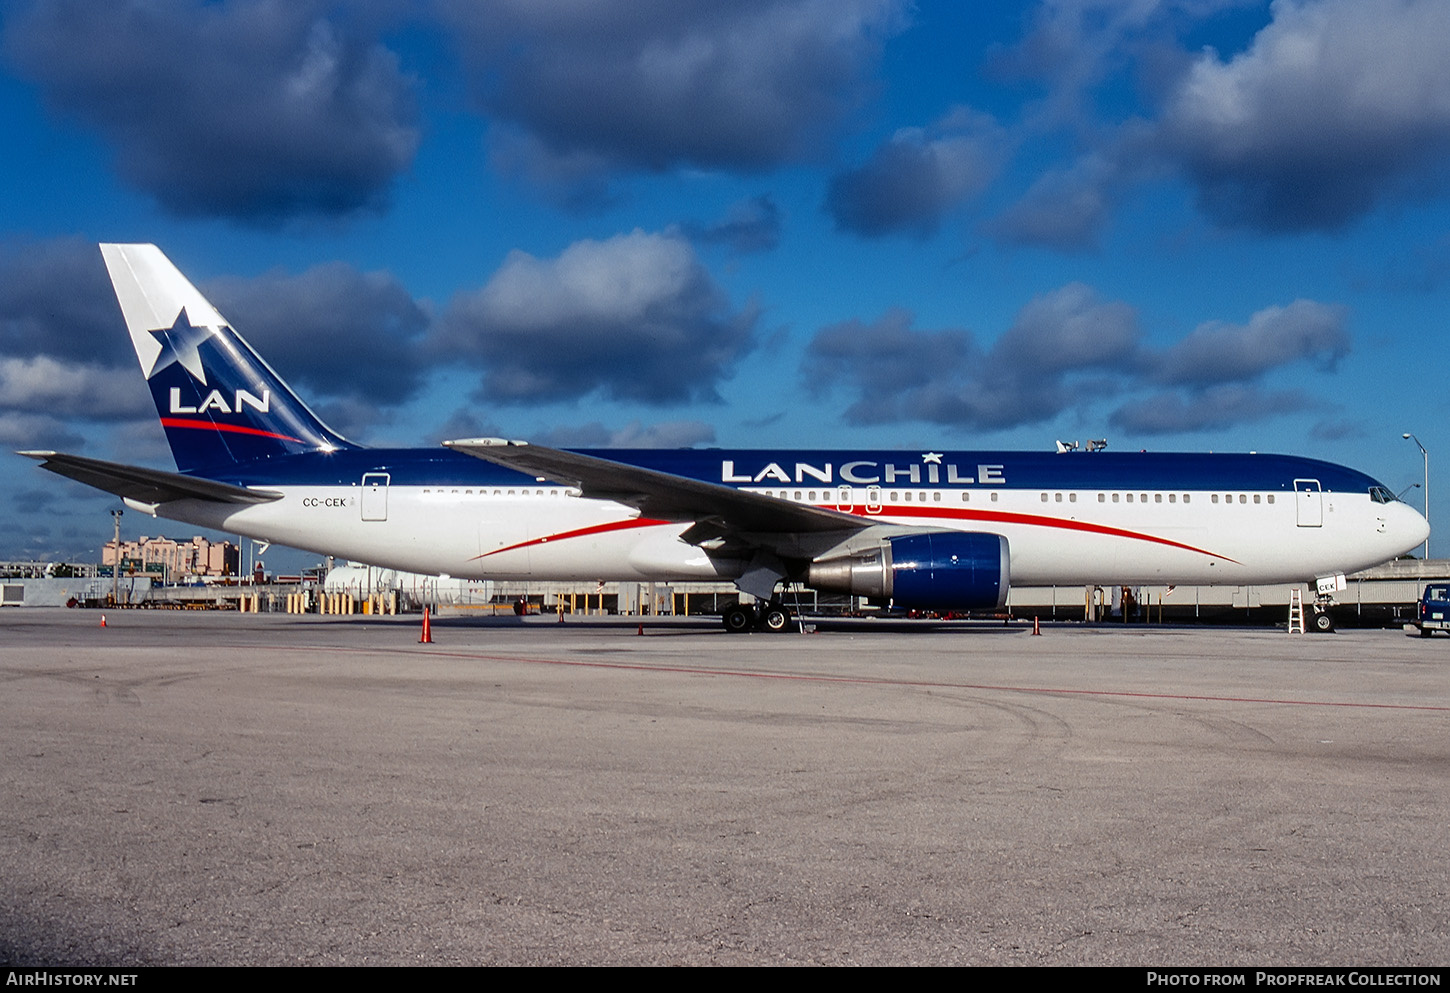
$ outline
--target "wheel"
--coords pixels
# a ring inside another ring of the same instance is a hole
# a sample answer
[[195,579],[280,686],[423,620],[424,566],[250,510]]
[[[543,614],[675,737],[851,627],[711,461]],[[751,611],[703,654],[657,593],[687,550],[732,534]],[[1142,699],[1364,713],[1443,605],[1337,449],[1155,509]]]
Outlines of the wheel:
[[722,620],[727,631],[731,633],[742,633],[750,631],[753,627],[755,620],[754,611],[749,608],[739,604],[734,604],[726,609],[722,615]]
[[1320,611],[1316,611],[1312,619],[1312,626],[1315,631],[1321,633],[1332,633],[1335,629],[1333,618],[1328,612]]
[[1432,629],[1422,627],[1419,631],[1420,637],[1425,638],[1429,638],[1434,634]]
[[763,631],[777,633],[784,631],[788,628],[791,618],[789,610],[781,605],[772,603],[763,608],[760,620],[760,626]]

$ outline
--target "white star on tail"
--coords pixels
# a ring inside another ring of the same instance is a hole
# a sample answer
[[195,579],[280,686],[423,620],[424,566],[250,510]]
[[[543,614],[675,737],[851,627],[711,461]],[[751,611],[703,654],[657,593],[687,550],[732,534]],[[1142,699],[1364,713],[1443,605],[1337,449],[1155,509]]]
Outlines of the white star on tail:
[[174,364],[180,364],[196,379],[205,386],[206,378],[198,350],[200,344],[217,333],[213,327],[192,325],[183,307],[171,328],[153,329],[149,333],[155,335],[162,347],[146,376],[148,380],[158,372]]

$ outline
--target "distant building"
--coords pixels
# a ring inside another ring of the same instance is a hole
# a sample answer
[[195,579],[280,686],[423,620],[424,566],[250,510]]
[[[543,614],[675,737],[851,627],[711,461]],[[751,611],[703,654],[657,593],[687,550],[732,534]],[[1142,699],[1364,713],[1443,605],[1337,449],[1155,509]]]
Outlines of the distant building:
[[0,577],[9,578],[91,578],[97,576],[97,566],[93,563],[74,563],[34,561],[9,561],[0,563]]
[[163,580],[177,582],[192,578],[237,577],[240,567],[240,547],[228,541],[215,542],[198,535],[185,542],[169,538],[141,536],[137,541],[121,541],[118,554],[116,541],[107,542],[102,551],[102,570],[108,575],[119,559],[121,575],[149,576]]

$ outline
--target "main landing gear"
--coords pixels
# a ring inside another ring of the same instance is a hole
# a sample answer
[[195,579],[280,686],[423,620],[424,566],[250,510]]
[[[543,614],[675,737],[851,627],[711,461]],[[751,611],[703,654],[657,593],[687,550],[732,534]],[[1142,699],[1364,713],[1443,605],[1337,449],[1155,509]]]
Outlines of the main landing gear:
[[731,633],[744,633],[752,631],[761,631],[769,633],[783,632],[789,627],[792,617],[788,608],[775,599],[768,602],[752,605],[736,603],[727,608],[722,615],[722,620],[727,631]]

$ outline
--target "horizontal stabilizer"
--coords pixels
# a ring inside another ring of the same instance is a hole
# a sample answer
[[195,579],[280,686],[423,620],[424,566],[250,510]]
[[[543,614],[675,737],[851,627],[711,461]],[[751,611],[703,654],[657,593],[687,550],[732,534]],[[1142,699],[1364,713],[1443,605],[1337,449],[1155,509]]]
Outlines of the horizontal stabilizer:
[[112,494],[141,503],[154,505],[187,499],[197,499],[220,503],[255,504],[270,502],[281,498],[281,494],[269,491],[248,489],[228,484],[165,471],[126,465],[50,451],[23,451],[18,454],[40,460],[43,468]]

